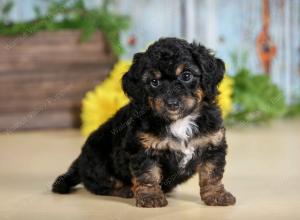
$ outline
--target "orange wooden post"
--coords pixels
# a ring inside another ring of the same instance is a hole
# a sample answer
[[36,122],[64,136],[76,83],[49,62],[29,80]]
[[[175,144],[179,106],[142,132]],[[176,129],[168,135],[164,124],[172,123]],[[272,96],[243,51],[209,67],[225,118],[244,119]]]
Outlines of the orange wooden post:
[[274,42],[272,40],[269,34],[270,18],[270,11],[269,0],[262,0],[263,2],[263,25],[262,30],[259,34],[256,40],[256,47],[259,58],[263,66],[265,73],[270,74],[271,68],[271,64],[273,59],[276,54],[276,46]]

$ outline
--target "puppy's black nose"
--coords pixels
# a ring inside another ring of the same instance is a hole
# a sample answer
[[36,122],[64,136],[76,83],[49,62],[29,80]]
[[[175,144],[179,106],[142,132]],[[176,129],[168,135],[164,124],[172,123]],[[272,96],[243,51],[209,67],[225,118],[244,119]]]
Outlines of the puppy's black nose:
[[178,109],[179,107],[179,102],[177,98],[171,98],[167,99],[167,104],[166,102],[168,109],[173,110],[173,111]]

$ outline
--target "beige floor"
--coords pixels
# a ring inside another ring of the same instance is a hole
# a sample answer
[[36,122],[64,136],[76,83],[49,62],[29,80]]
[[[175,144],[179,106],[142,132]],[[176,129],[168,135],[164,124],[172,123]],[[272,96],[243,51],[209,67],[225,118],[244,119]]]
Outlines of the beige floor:
[[113,219],[117,220],[126,219],[209,219],[236,219],[240,220],[249,219],[300,219],[300,119],[274,123],[270,126],[260,127],[246,127],[239,129],[229,129],[228,134],[229,150],[228,161],[224,181],[226,186],[237,198],[237,204],[232,207],[207,207],[200,201],[198,185],[196,177],[181,186],[173,193],[168,196],[169,206],[165,208],[155,209],[143,209],[134,207],[134,199],[122,199],[111,197],[94,196],[81,188],[73,194],[67,195],[55,195],[50,192],[50,186],[55,177],[66,169],[72,160],[78,155],[83,140],[78,131],[54,131],[28,132],[13,134],[0,134],[0,219],[70,219],[74,220],[81,219],[101,219],[108,220]]

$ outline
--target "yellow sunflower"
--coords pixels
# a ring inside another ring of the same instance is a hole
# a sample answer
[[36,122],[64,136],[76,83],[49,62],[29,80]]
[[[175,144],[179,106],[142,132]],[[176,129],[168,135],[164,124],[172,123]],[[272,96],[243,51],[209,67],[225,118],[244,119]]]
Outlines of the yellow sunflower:
[[129,101],[125,95],[122,90],[121,83],[121,78],[124,73],[130,68],[131,62],[127,61],[120,61],[115,64],[108,78],[94,89],[93,91],[89,91],[85,96],[82,102],[82,107],[81,116],[82,124],[81,131],[84,136],[88,136],[91,132],[98,128],[100,124],[104,123],[107,119],[114,115],[117,110],[128,103]]
[[[127,72],[132,62],[128,61],[121,60],[115,64],[108,78],[93,90],[88,92],[85,96],[82,102],[82,109],[81,116],[82,124],[81,131],[84,136],[88,136],[91,132],[98,128],[100,124],[104,123],[108,119],[114,115],[116,111],[129,102],[128,98],[124,94],[122,90],[121,83],[121,79],[124,73]],[[230,113],[232,106],[232,91],[233,81],[229,76],[225,76],[219,87],[220,94],[218,98],[218,102],[222,110],[223,117],[226,117]]]
[[233,80],[230,76],[226,75],[225,75],[223,80],[222,81],[219,86],[219,90],[220,94],[218,97],[218,103],[222,111],[222,114],[223,118],[227,118],[226,117],[232,110],[232,103],[233,85]]

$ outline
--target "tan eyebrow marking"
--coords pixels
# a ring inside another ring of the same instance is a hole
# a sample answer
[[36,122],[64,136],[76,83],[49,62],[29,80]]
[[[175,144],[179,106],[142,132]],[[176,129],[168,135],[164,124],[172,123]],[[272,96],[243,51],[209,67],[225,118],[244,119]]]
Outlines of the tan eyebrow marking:
[[180,64],[176,69],[176,70],[175,72],[176,76],[180,75],[184,68],[185,68],[185,64]]
[[161,75],[160,71],[156,70],[153,72],[156,79],[160,79],[161,77]]
[[148,71],[142,75],[142,81],[144,82],[148,81],[146,80],[150,78],[151,79],[152,79],[154,75],[155,80],[156,79],[160,79],[161,77],[161,72],[158,70],[151,70],[149,71]]

